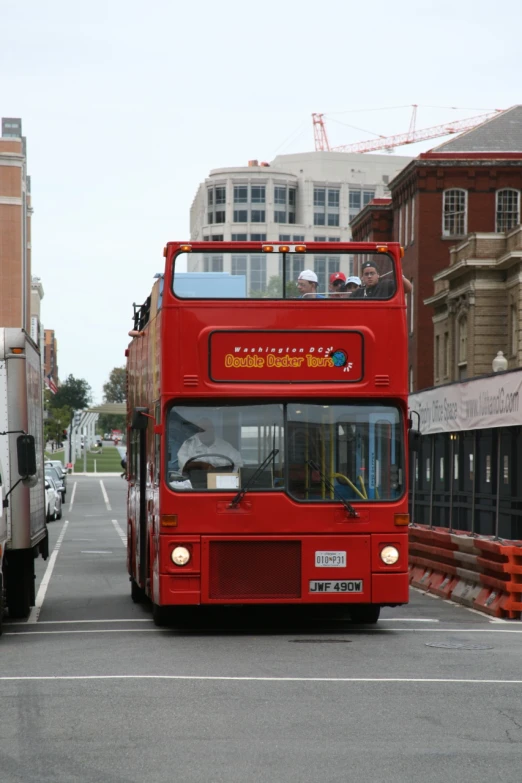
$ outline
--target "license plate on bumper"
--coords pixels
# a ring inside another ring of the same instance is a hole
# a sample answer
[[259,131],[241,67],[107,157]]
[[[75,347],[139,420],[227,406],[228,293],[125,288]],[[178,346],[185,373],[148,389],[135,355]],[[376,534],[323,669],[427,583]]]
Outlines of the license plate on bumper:
[[338,580],[334,581],[314,580],[309,580],[309,593],[346,593],[355,594],[363,592],[363,580]]

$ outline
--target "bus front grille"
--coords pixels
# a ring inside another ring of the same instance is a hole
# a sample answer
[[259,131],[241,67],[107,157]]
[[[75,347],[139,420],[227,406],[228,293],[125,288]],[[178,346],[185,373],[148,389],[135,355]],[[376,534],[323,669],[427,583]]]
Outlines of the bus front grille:
[[210,541],[209,599],[282,599],[301,598],[301,541],[261,541]]

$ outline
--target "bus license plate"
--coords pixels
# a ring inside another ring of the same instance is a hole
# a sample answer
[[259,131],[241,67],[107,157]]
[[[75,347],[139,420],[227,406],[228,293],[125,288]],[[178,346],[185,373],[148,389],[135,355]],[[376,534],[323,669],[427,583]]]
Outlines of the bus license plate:
[[316,567],[346,567],[346,551],[315,551],[315,563]]
[[363,580],[322,581],[316,580],[311,580],[309,583],[309,593],[347,593],[354,594],[363,592]]

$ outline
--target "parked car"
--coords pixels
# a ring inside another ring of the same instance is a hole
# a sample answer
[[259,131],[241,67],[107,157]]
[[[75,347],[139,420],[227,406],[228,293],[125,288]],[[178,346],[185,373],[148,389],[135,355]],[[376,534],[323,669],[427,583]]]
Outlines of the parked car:
[[63,479],[63,483],[66,488],[67,484],[67,479],[68,471],[60,460],[46,460],[45,464],[54,466],[61,474]]
[[66,500],[65,499],[66,493],[66,488],[63,479],[62,472],[57,469],[54,465],[48,464],[46,463],[44,467],[45,473],[46,478],[52,478],[62,496],[62,501]]
[[62,495],[55,482],[52,477],[46,475],[45,484],[46,512],[46,517],[47,521],[57,519],[61,519],[62,515]]

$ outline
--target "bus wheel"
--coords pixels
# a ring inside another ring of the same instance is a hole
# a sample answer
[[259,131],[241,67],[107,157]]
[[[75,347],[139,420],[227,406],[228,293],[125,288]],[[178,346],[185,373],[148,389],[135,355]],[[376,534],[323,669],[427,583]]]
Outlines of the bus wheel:
[[374,624],[378,621],[380,614],[380,606],[369,604],[361,604],[349,608],[349,611],[352,621],[357,624]]
[[169,624],[170,616],[170,607],[162,606],[152,603],[152,616],[155,626],[161,627]]
[[140,587],[134,579],[130,576],[131,586],[131,600],[135,603],[140,603],[144,600],[145,596],[144,589]]

